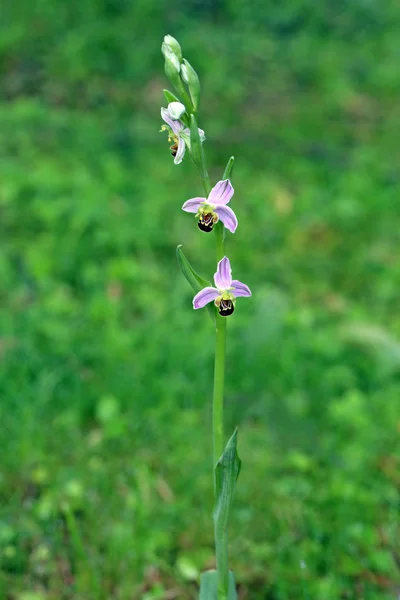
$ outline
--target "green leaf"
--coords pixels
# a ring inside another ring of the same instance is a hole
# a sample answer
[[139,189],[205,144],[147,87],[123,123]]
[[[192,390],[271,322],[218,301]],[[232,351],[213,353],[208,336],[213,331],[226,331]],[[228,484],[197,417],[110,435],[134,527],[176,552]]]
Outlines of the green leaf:
[[189,283],[196,293],[205,287],[211,286],[211,283],[200,276],[193,268],[188,260],[185,256],[182,250],[182,245],[179,245],[176,250],[177,254],[177,258],[178,262],[183,274]]
[[218,554],[218,545],[224,543],[227,531],[229,512],[232,504],[234,489],[241,467],[241,461],[237,452],[237,428],[229,440],[221,457],[215,467],[216,495],[217,498],[213,516],[214,520],[215,536]]
[[239,475],[241,466],[241,461],[237,452],[237,428],[229,440],[221,457],[215,467],[215,475],[216,503],[213,514],[215,535],[215,541],[220,589],[226,590],[231,588],[231,579],[228,573],[228,542],[227,533],[229,513],[232,503],[235,484]]
[[[211,283],[200,276],[193,268],[188,260],[185,256],[182,250],[182,245],[179,245],[176,250],[178,263],[184,276],[193,289],[196,293],[203,289],[203,288],[211,286]],[[207,304],[207,309],[214,324],[215,318],[216,309],[213,304]]]
[[[200,600],[218,600],[218,581],[217,572],[214,570],[210,570],[205,572],[201,575],[200,582]],[[237,596],[236,589],[234,573],[230,570],[229,577],[229,585],[228,600],[237,600]]]
[[234,165],[235,158],[232,156],[231,156],[226,166],[223,176],[223,180],[232,178],[231,177],[231,175]]
[[164,89],[163,92],[166,99],[167,103],[168,104],[172,102],[180,102],[180,99],[167,89]]

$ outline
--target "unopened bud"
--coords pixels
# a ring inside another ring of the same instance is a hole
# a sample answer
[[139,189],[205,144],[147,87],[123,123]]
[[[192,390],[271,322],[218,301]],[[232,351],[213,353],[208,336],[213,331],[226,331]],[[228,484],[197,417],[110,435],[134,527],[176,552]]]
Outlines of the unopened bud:
[[172,53],[176,55],[180,63],[181,60],[182,62],[182,51],[180,45],[176,39],[170,35],[166,35],[164,38],[164,42],[162,48],[163,54],[164,52],[164,47],[167,47]]
[[183,59],[183,63],[181,66],[181,75],[183,80],[188,86],[194,109],[196,111],[198,107],[200,92],[200,82],[197,73],[186,59]]
[[169,48],[163,44],[163,52],[165,59],[165,73],[167,77],[174,86],[178,91],[183,85],[180,76],[180,63],[177,56],[169,50]]
[[179,120],[181,117],[185,112],[185,107],[182,103],[178,102],[170,102],[168,105],[168,110],[169,114],[173,120]]
[[177,91],[180,97],[188,108],[188,112],[193,110],[192,101],[184,86],[180,75],[182,56],[180,45],[172,36],[166,35],[161,49],[165,59],[165,73],[167,77]]
[[165,62],[169,64],[171,68],[177,72],[178,74],[180,71],[180,61],[177,55],[171,51],[171,49],[164,42],[162,45],[162,52],[165,58]]

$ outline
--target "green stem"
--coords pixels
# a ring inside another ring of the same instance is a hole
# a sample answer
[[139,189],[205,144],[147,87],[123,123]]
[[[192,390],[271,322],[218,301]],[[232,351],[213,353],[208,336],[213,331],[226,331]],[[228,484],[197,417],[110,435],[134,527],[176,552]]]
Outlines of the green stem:
[[216,254],[217,262],[218,262],[225,256],[224,243],[224,230],[221,221],[218,221],[214,228],[215,232],[216,240]]
[[[216,490],[215,483],[215,468],[224,450],[224,418],[223,411],[225,372],[226,334],[226,318],[216,314],[216,338],[214,372],[213,409],[213,448],[214,490]],[[229,577],[228,556],[228,544],[226,531],[222,536],[215,533],[216,559],[218,578],[218,600],[228,600]],[[216,257],[218,262],[225,256],[224,243],[224,230],[221,222],[218,222],[214,228],[216,239]],[[208,197],[211,190],[211,184],[206,164],[204,152],[202,154],[202,178],[205,191]]]
[[214,379],[213,408],[213,465],[214,469],[223,452],[224,448],[223,406],[224,385],[225,371],[225,359],[226,337],[226,319],[216,314],[216,339],[215,356]]
[[[216,465],[223,453],[224,449],[224,431],[223,406],[225,367],[226,335],[226,318],[216,315],[216,339],[215,358],[214,381],[213,408],[213,455],[214,477],[214,486],[215,484],[215,469]],[[227,600],[228,596],[229,575],[228,562],[228,545],[226,532],[221,536],[215,530],[216,562],[218,577],[218,600]]]
[[[226,340],[226,318],[216,314],[216,338],[213,403],[213,447],[214,469],[224,450],[224,417],[223,412],[225,368]],[[227,600],[228,596],[229,577],[228,556],[228,546],[227,531],[219,536],[215,531],[216,559],[218,578],[218,600]],[[224,247],[224,233],[222,223],[218,222],[215,227],[216,245],[216,254],[217,262],[223,258],[225,254]],[[214,483],[215,481],[215,471],[214,473]]]
[[229,582],[228,554],[228,546],[227,533],[225,532],[216,545],[216,560],[218,579],[218,600],[228,600]]

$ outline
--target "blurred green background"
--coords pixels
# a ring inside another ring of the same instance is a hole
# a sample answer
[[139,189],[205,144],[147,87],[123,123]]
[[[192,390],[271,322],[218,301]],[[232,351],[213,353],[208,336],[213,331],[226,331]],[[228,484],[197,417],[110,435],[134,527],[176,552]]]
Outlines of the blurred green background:
[[0,201],[1,252],[0,257],[0,597],[9,600],[195,600],[199,572],[213,565],[210,405],[214,335],[206,313],[191,310],[192,292],[177,268],[174,249],[179,242],[196,268],[209,278],[215,270],[213,237],[200,233],[191,217],[179,210],[184,200],[203,192],[195,169],[187,157],[179,168],[172,164],[165,133],[159,134],[165,82],[160,45],[166,32],[177,37],[202,81],[200,125],[207,133],[205,148],[213,182],[220,178],[229,155],[236,155],[233,206],[241,223],[235,236],[228,234],[227,248],[236,276],[251,287],[254,299],[240,301],[229,323],[226,403],[228,430],[239,424],[239,446],[243,464],[230,527],[231,565],[238,579],[240,600],[394,600],[400,592],[399,467],[400,321],[399,97],[400,15],[397,0],[282,0],[170,0],[36,0],[4,0],[1,10]]

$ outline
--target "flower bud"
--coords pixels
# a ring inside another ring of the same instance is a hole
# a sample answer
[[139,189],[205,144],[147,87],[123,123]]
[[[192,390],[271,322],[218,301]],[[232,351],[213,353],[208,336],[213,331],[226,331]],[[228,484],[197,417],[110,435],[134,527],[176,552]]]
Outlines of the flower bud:
[[180,63],[178,58],[175,54],[171,52],[169,48],[163,44],[162,49],[165,59],[165,73],[167,77],[174,87],[179,90],[183,85],[180,76]]
[[162,50],[164,54],[164,47],[168,48],[172,53],[176,55],[180,63],[182,60],[182,51],[180,45],[177,40],[170,35],[166,35],[164,38],[164,43],[163,41]]
[[185,107],[182,103],[178,102],[170,102],[168,105],[168,110],[170,117],[174,120],[179,120],[181,117],[185,112]]
[[194,109],[196,111],[198,107],[200,92],[200,82],[197,73],[186,59],[183,59],[183,63],[181,66],[181,75],[183,80],[188,86]]
[[176,54],[171,51],[170,48],[163,43],[162,46],[162,52],[165,58],[165,63],[170,65],[171,69],[172,69],[177,73],[181,72],[180,71],[180,61]]
[[165,36],[161,49],[165,59],[165,74],[176,90],[189,111],[193,111],[192,101],[184,86],[180,75],[182,55],[179,43],[171,36]]

